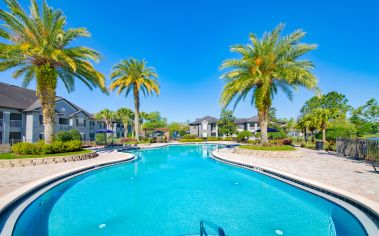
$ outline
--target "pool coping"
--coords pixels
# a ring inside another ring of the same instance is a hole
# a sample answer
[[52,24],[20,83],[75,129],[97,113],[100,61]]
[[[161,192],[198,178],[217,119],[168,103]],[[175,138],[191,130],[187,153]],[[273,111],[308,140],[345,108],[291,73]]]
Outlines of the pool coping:
[[[254,165],[246,162],[237,161],[225,158],[220,155],[219,150],[214,150],[210,156],[214,160],[222,162],[226,164],[232,165],[247,169],[276,179],[304,190],[310,192],[335,203],[344,208],[356,217],[362,224],[369,235],[379,235],[379,204],[365,198],[338,188],[318,182],[313,180],[298,176],[282,171],[268,167],[258,165]],[[364,215],[358,213],[360,212],[364,214]]]

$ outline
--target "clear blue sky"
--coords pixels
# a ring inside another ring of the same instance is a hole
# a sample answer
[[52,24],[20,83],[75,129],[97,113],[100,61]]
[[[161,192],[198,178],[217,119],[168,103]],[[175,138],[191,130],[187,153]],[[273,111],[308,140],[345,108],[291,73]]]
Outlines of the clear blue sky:
[[[321,89],[324,93],[334,90],[346,94],[352,106],[359,106],[372,97],[379,99],[379,2],[375,0],[349,1],[306,1],[302,0],[292,1],[273,0],[269,1],[233,0],[149,1],[143,0],[139,1],[119,0],[96,1],[92,0],[67,1],[49,0],[49,5],[62,9],[68,18],[68,27],[87,27],[92,34],[92,38],[77,42],[95,48],[103,54],[103,59],[96,67],[109,77],[111,67],[120,60],[131,56],[148,60],[149,64],[157,69],[161,86],[161,94],[158,98],[154,97],[142,98],[142,111],[159,111],[171,121],[184,121],[207,115],[218,116],[220,112],[219,99],[223,83],[219,78],[220,74],[218,67],[223,60],[235,56],[229,50],[230,44],[247,43],[250,31],[260,35],[265,31],[271,30],[280,22],[286,23],[286,34],[299,27],[308,32],[304,42],[319,44],[319,48],[307,56],[316,64],[315,73],[319,79]],[[78,82],[74,93],[68,94],[60,83],[58,89],[58,95],[64,96],[92,113],[104,108],[116,109],[123,106],[133,108],[132,99],[114,94],[107,96],[102,94],[97,90],[92,92]],[[274,106],[278,111],[278,117],[296,117],[302,104],[313,95],[309,92],[299,89],[292,102],[280,94],[274,98]],[[248,117],[256,114],[256,110],[246,102],[240,104],[235,111],[237,117]],[[18,85],[22,82],[10,79],[10,73],[2,72],[0,76],[0,81]],[[24,6],[28,6],[28,1],[21,0]],[[2,1],[0,7],[5,7]]]

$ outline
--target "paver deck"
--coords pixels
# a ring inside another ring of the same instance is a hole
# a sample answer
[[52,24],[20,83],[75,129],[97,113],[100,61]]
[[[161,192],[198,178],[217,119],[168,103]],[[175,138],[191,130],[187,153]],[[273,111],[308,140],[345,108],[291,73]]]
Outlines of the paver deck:
[[228,159],[232,161],[240,162],[258,166],[271,168],[301,177],[309,179],[347,191],[379,203],[379,173],[375,172],[371,164],[363,161],[351,159],[328,153],[324,151],[318,151],[300,148],[300,151],[303,157],[289,158],[270,158],[256,157],[233,153],[233,149],[224,149],[218,150],[224,159]]

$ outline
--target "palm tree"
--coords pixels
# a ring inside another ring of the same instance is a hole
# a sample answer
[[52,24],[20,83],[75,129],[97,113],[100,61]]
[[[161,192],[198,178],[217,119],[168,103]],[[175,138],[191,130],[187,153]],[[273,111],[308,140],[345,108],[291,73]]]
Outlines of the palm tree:
[[159,95],[160,90],[158,80],[157,82],[158,75],[152,67],[147,67],[147,62],[144,60],[139,60],[132,58],[124,60],[114,66],[112,70],[111,79],[110,90],[113,91],[117,89],[117,94],[120,94],[124,92],[127,97],[131,90],[134,96],[135,110],[134,124],[135,136],[136,140],[139,141],[139,137],[140,111],[139,112],[140,104],[140,94],[141,90],[145,96],[155,93]]
[[258,39],[254,34],[250,35],[251,44],[231,46],[231,51],[239,53],[242,58],[225,60],[220,67],[221,70],[228,70],[220,77],[227,82],[223,89],[220,102],[224,107],[228,105],[235,99],[235,106],[251,92],[251,102],[255,105],[258,110],[259,121],[261,129],[261,143],[268,143],[267,133],[268,117],[268,113],[272,103],[273,96],[280,90],[286,94],[289,99],[293,99],[293,91],[299,87],[304,87],[308,89],[317,89],[317,80],[310,70],[314,67],[312,61],[298,59],[305,54],[315,49],[317,45],[300,43],[299,42],[306,34],[301,30],[297,30],[286,37],[281,37],[284,25],[280,24],[271,33],[265,33],[262,39]]
[[316,128],[316,121],[314,117],[310,114],[305,114],[305,115],[299,118],[297,126],[304,132],[304,136],[306,143],[308,140],[308,130],[310,130],[313,134],[313,132]]
[[123,122],[124,128],[124,137],[128,137],[128,126],[132,124],[132,121],[134,117],[134,115],[133,111],[127,108],[121,108],[116,111],[116,117]]
[[319,127],[322,131],[322,140],[325,144],[326,142],[326,131],[328,124],[330,120],[339,116],[339,114],[335,109],[323,108],[317,108],[313,110],[312,110],[310,114],[310,116],[314,117],[315,123],[317,126],[318,129]]
[[95,119],[99,120],[100,121],[104,121],[106,125],[106,129],[110,129],[113,130],[113,122],[116,118],[116,116],[114,112],[108,109],[104,109],[94,115]]
[[15,70],[12,76],[15,78],[23,78],[23,86],[28,86],[35,78],[37,86],[36,92],[42,107],[45,141],[47,143],[52,143],[54,136],[55,114],[55,102],[57,82],[59,77],[69,92],[73,91],[75,79],[79,79],[91,89],[95,87],[100,87],[104,93],[106,92],[104,75],[97,71],[93,66],[91,60],[97,62],[100,57],[100,53],[90,48],[79,46],[69,46],[72,41],[82,37],[90,37],[89,32],[84,28],[73,28],[65,30],[66,18],[61,10],[52,10],[44,0],[41,9],[35,0],[31,0],[30,13],[28,15],[16,0],[5,0],[9,10],[7,11],[0,9],[0,18],[4,23],[0,28],[0,71],[11,69]]

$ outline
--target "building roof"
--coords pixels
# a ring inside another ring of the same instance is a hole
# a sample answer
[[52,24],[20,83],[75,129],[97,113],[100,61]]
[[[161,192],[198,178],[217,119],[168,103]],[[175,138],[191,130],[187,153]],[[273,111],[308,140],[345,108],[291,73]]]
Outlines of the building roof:
[[259,122],[259,120],[258,116],[254,116],[250,118],[236,118],[235,121],[236,124],[241,124],[248,123]]
[[[34,90],[23,88],[17,86],[4,83],[0,81],[0,107],[3,107],[17,109],[24,111],[33,111],[37,109],[41,108],[41,104],[39,100],[36,95],[36,91]],[[92,117],[92,114],[79,107],[66,99],[58,96],[56,98],[56,102],[62,100],[63,100],[70,104],[70,105],[77,110],[68,116],[73,116],[78,113],[82,112],[88,116],[88,117]]]
[[210,116],[206,116],[202,118],[197,118],[194,122],[188,123],[191,125],[196,125],[201,124],[201,122],[205,120],[209,122],[207,123],[217,123],[218,119],[214,117]]
[[37,99],[36,95],[36,91],[19,87],[1,82],[0,83],[0,107],[3,107],[16,109],[23,110],[27,108],[33,104]]

